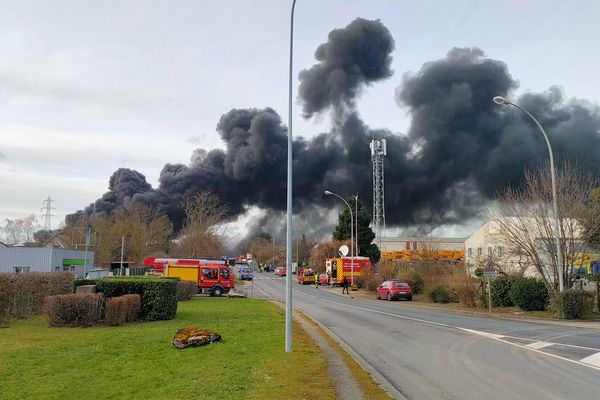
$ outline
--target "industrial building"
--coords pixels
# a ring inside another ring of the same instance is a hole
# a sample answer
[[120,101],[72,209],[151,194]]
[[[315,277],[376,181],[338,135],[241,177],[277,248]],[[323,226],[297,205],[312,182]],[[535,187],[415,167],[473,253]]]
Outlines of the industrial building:
[[72,250],[57,248],[14,246],[10,247],[4,247],[0,246],[0,272],[18,273],[23,272],[54,272],[67,271],[74,272],[78,277],[83,278],[84,274],[84,267],[88,271],[94,268],[94,251],[87,251],[87,262],[85,262],[86,256],[86,252],[82,250]]

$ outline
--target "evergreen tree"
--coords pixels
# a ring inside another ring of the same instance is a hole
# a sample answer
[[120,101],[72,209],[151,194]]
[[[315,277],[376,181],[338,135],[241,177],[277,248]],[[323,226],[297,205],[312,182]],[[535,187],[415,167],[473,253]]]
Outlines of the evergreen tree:
[[[364,207],[359,198],[357,203],[358,211],[356,214],[355,198],[351,197],[346,200],[352,208],[353,216],[358,220],[358,248],[357,255],[362,256],[369,257],[373,265],[380,260],[380,252],[376,244],[372,243],[373,239],[375,238],[375,234],[370,226],[371,219],[370,214]],[[348,240],[351,238],[350,217],[350,213],[347,207],[344,207],[343,211],[339,214],[338,223],[333,233],[334,240]]]

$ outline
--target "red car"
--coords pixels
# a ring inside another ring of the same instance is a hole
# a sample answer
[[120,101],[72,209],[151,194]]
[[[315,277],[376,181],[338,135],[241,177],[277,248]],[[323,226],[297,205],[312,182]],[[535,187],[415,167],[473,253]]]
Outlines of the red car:
[[282,267],[282,269],[281,267],[277,273],[280,277],[286,276],[286,268]]
[[327,274],[324,273],[319,275],[319,285],[329,285],[329,278]]
[[412,301],[412,289],[406,281],[402,280],[395,279],[393,280],[388,280],[382,283],[376,290],[376,298],[379,299],[385,298],[390,301],[396,299],[404,298],[409,301]]

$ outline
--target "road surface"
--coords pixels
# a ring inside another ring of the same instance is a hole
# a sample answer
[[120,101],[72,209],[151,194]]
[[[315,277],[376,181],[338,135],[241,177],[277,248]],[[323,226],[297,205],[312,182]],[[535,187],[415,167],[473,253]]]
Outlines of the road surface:
[[[584,329],[576,327],[471,316],[409,307],[403,302],[392,302],[352,298],[309,286],[298,285],[294,280],[293,306],[305,312],[328,329],[369,365],[397,398],[478,400],[483,399],[600,399],[600,330]],[[285,300],[285,278],[276,277],[271,273],[255,273],[254,296]]]

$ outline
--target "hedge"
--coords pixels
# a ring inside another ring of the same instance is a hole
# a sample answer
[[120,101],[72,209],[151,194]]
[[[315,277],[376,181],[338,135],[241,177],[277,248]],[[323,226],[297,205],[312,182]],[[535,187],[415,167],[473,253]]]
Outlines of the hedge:
[[510,296],[511,301],[518,307],[525,311],[541,311],[545,310],[548,304],[549,296],[546,285],[542,281],[532,277],[522,277],[515,280],[511,285]]
[[587,291],[575,289],[568,289],[562,292],[555,293],[552,299],[551,306],[552,311],[558,318],[571,319],[582,319],[589,318],[593,311],[594,307],[594,294]]
[[440,285],[433,288],[429,294],[431,299],[435,303],[454,303],[458,302],[458,297],[455,291],[448,287]]
[[45,297],[54,295],[67,294],[72,292],[74,278],[75,274],[68,272],[29,272],[27,273],[0,273],[0,316],[9,317],[27,318],[31,316],[37,315],[43,312]]
[[96,281],[97,291],[104,294],[106,298],[116,297],[128,294],[139,294],[141,297],[141,319],[146,321],[161,320],[169,320],[174,318],[177,310],[177,279],[152,278],[132,277],[117,277],[100,279]]
[[514,306],[514,304],[510,297],[511,288],[512,284],[517,278],[512,277],[504,275],[499,275],[497,278],[491,281],[491,295],[492,303],[493,307],[510,307]]
[[49,296],[45,298],[45,304],[44,309],[48,317],[49,325],[53,327],[72,326],[79,326],[88,327],[96,324],[102,319],[104,302],[104,298],[102,294],[67,294],[63,295]]
[[122,325],[127,323],[136,321],[138,319],[141,307],[141,297],[137,294],[129,294],[122,296],[109,298],[106,300],[104,318],[104,323],[111,326]]
[[193,281],[184,280],[177,282],[177,293],[179,301],[190,300],[194,294],[198,294],[198,288],[197,283]]

